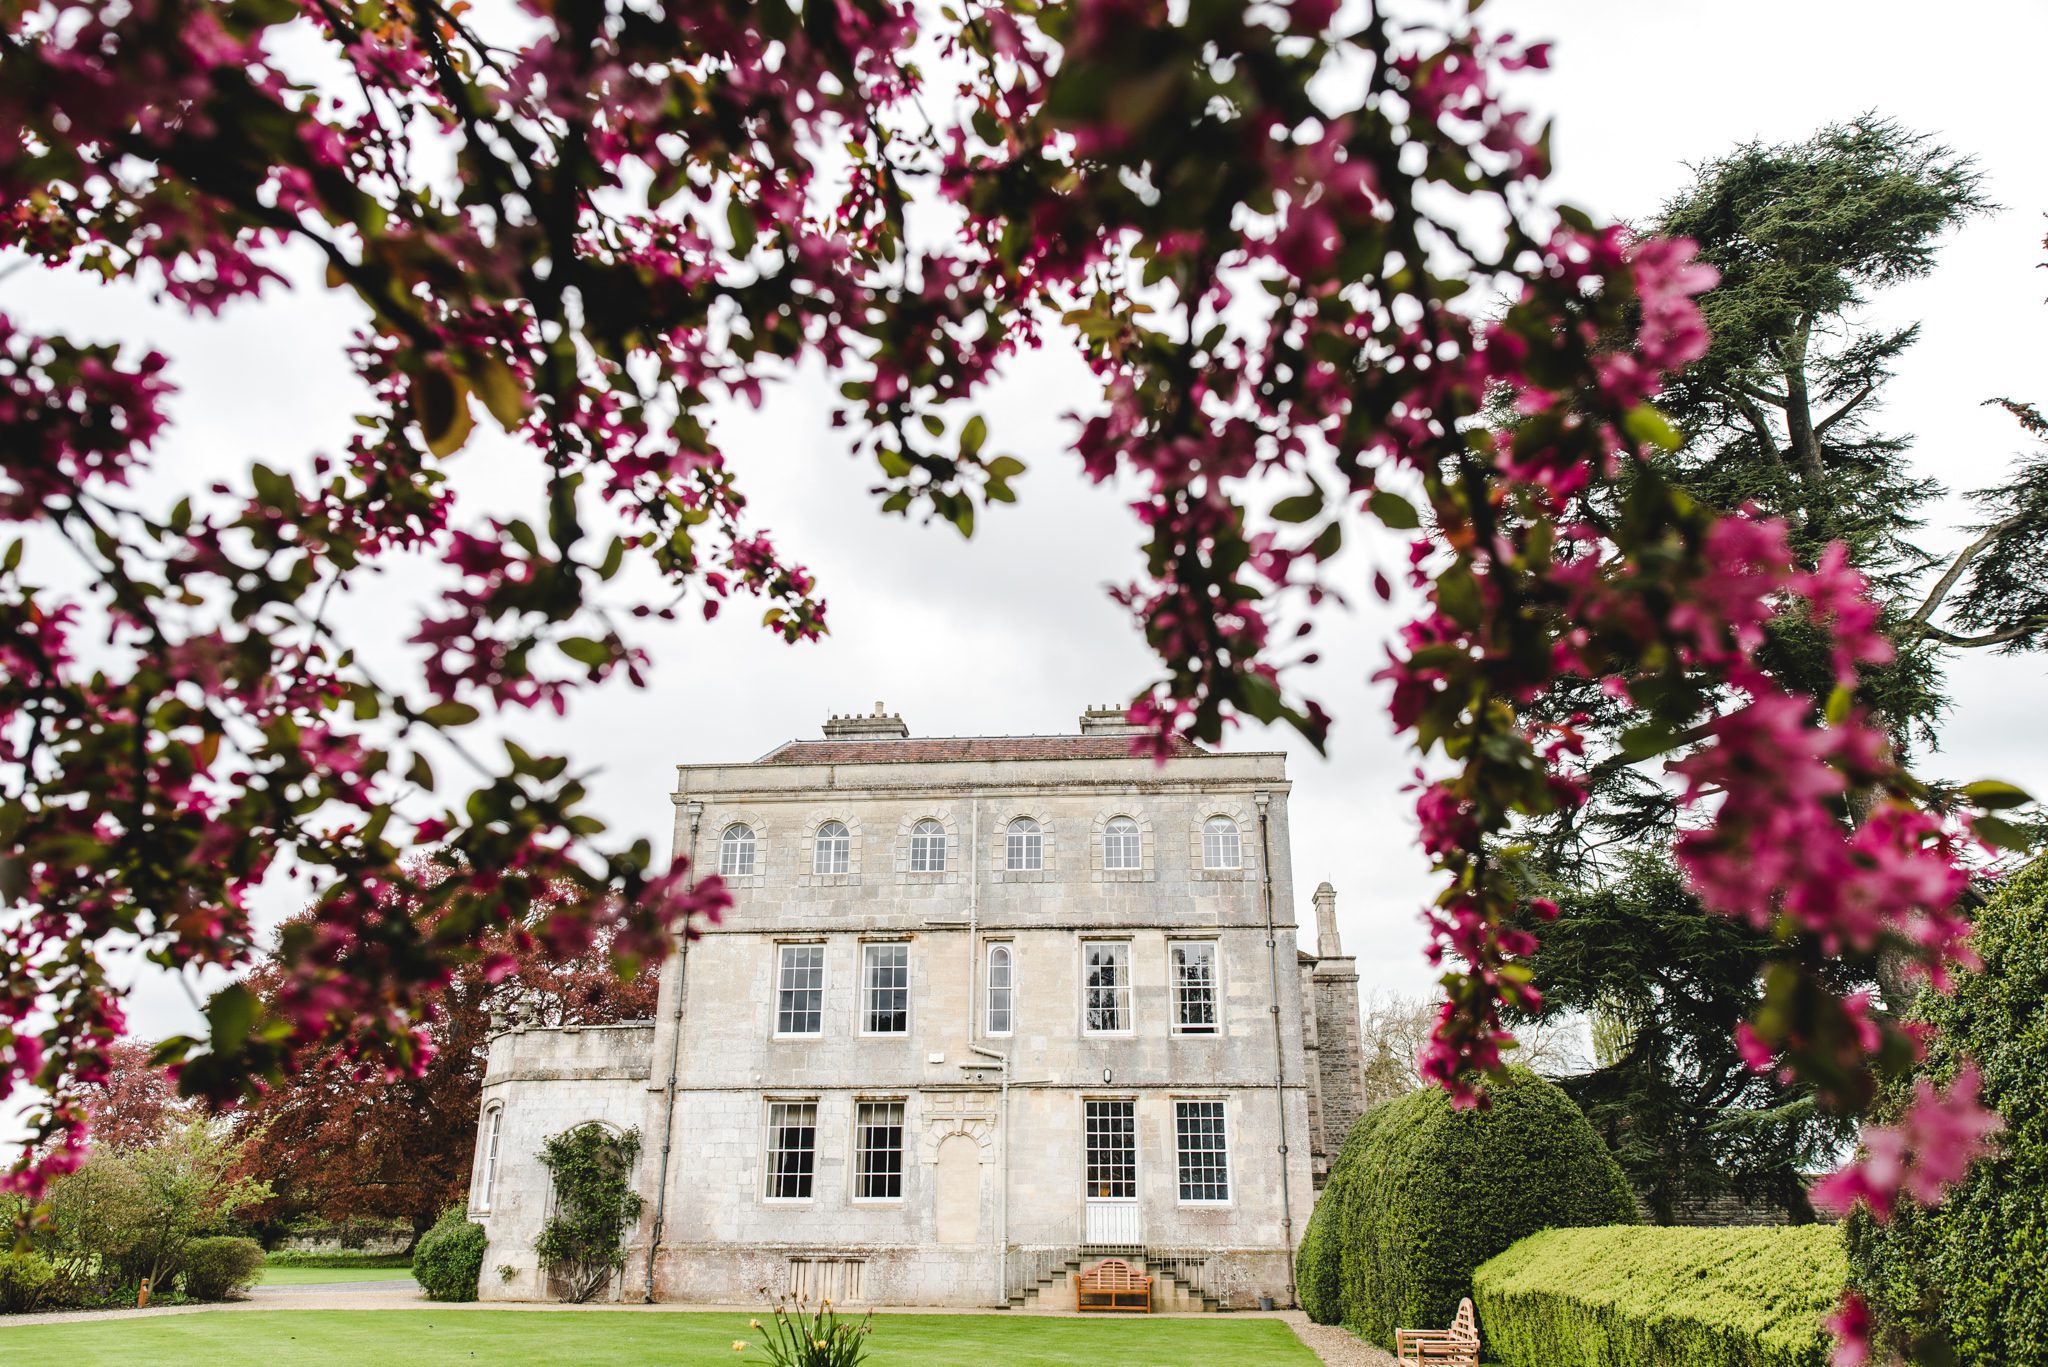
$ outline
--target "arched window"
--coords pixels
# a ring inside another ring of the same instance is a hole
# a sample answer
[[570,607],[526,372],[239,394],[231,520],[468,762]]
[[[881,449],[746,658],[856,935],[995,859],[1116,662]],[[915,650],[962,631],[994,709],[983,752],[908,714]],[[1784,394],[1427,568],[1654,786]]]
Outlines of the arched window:
[[1108,823],[1104,831],[1104,868],[1110,870],[1138,870],[1141,866],[1141,845],[1139,827],[1128,817],[1116,817]]
[[842,875],[848,873],[850,860],[850,837],[848,829],[844,823],[835,820],[826,822],[818,828],[814,843],[814,873],[822,875]]
[[1034,871],[1043,869],[1043,837],[1039,822],[1029,818],[1018,818],[1008,825],[1006,840],[1006,869],[1014,871]]
[[917,822],[911,832],[911,870],[917,872],[943,872],[946,867],[947,834],[943,825],[935,819],[926,818]]
[[1203,868],[1207,870],[1234,870],[1242,867],[1242,853],[1239,829],[1235,821],[1226,816],[1214,816],[1205,823],[1202,836]]
[[720,844],[719,872],[722,876],[729,877],[752,875],[755,871],[756,837],[751,828],[743,824],[735,824],[725,829]]
[[988,1010],[987,1030],[990,1035],[1008,1035],[1013,1031],[1014,995],[1014,976],[1013,951],[1008,945],[996,944],[989,948],[987,974]]
[[484,1129],[485,1134],[476,1208],[481,1212],[488,1212],[491,1208],[493,1190],[498,1163],[503,1113],[503,1106],[493,1106],[487,1113]]

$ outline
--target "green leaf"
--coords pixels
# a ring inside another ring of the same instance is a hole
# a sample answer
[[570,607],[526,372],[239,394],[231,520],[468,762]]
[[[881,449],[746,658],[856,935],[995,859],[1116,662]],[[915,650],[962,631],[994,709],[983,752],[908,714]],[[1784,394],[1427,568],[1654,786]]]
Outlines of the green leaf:
[[1854,699],[1854,690],[1847,686],[1838,685],[1830,694],[1825,709],[1825,720],[1831,726],[1838,725],[1846,719],[1853,705]]
[[970,460],[977,456],[987,437],[988,427],[985,418],[977,414],[969,419],[962,432],[960,446],[963,457]]
[[1971,804],[1983,810],[2002,810],[2028,805],[2034,801],[2031,794],[2013,784],[1998,780],[1981,780],[1964,786],[1962,793]]
[[1420,518],[1414,507],[1406,498],[1387,490],[1376,490],[1369,496],[1368,505],[1372,513],[1388,528],[1396,530],[1412,530],[1420,527]]
[[486,354],[473,362],[471,374],[477,393],[492,416],[505,431],[511,432],[525,420],[528,400],[526,390],[509,366],[494,354]]
[[1972,824],[1973,831],[1988,843],[2000,848],[2017,852],[2031,850],[2038,842],[2037,832],[1997,817],[1979,815]]
[[1282,499],[1274,505],[1270,515],[1277,521],[1296,524],[1307,522],[1322,511],[1325,501],[1324,495],[1320,487],[1312,487],[1309,491]]
[[460,450],[474,426],[474,416],[470,408],[466,384],[442,368],[434,367],[417,376],[412,387],[414,407],[424,440],[431,454],[445,458]]
[[1640,405],[1629,412],[1623,419],[1623,431],[1639,445],[1652,445],[1666,451],[1676,450],[1682,443],[1682,437],[1659,410],[1649,405]]
[[247,1037],[256,1017],[258,1000],[253,992],[243,984],[234,983],[216,992],[209,1002],[206,1013],[209,1021],[211,1046],[215,1052],[230,1053],[240,1047]]
[[408,780],[425,791],[433,791],[435,784],[435,776],[430,763],[423,754],[414,754],[408,770]]
[[593,668],[601,667],[611,662],[614,655],[612,648],[603,641],[582,637],[567,637],[558,642],[558,647],[565,656],[574,661]]
[[437,729],[451,729],[475,722],[480,716],[479,710],[468,704],[452,700],[438,703],[414,714],[417,720]]
[[733,240],[735,254],[743,258],[751,251],[757,240],[758,228],[755,215],[751,206],[736,198],[729,201],[727,209],[727,224]]

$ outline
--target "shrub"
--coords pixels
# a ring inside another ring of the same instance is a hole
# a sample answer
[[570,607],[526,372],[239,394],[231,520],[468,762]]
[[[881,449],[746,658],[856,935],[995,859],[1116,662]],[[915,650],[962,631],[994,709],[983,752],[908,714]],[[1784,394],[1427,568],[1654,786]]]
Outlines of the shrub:
[[1938,1029],[1919,1075],[1946,1084],[1966,1058],[1975,1060],[1982,1076],[1982,1098],[2006,1121],[1994,1156],[1978,1163],[1938,1208],[1903,1207],[1891,1222],[1880,1225],[1860,1213],[1849,1221],[1851,1276],[1870,1304],[1883,1342],[1898,1350],[1925,1339],[1924,1353],[1938,1361],[1942,1339],[1958,1360],[1971,1366],[2048,1362],[2048,1070],[2048,860],[2039,860],[2010,878],[1978,916],[1971,943],[1982,960],[1981,972],[1960,976],[1951,995],[1923,993],[1915,1012]]
[[239,1295],[256,1282],[264,1262],[264,1252],[255,1239],[228,1236],[191,1239],[184,1247],[181,1256],[182,1289],[187,1296],[202,1301],[224,1300]]
[[14,1252],[0,1251],[0,1315],[25,1313],[38,1309],[56,1281],[55,1270],[47,1258],[32,1249]]
[[1555,1229],[1533,1234],[1481,1266],[1475,1274],[1475,1304],[1490,1355],[1509,1367],[1825,1367],[1830,1351],[1822,1320],[1835,1305],[1847,1270],[1841,1231],[1833,1225],[1753,1228],[1661,1228],[1627,1227]]
[[626,1229],[638,1218],[644,1203],[630,1186],[630,1171],[641,1144],[637,1129],[618,1134],[593,1121],[548,1139],[539,1156],[552,1175],[557,1201],[556,1213],[545,1223],[535,1244],[540,1266],[563,1282],[566,1300],[580,1303],[596,1295],[624,1263],[622,1240]]
[[1340,1320],[1369,1340],[1391,1345],[1396,1327],[1440,1327],[1450,1321],[1478,1265],[1532,1232],[1553,1227],[1634,1223],[1635,1205],[1618,1166],[1576,1106],[1558,1087],[1519,1067],[1491,1085],[1489,1106],[1457,1110],[1443,1090],[1430,1087],[1385,1102],[1368,1112],[1347,1140],[1305,1235],[1307,1258],[1297,1259],[1298,1289],[1305,1309],[1324,1323]]
[[419,1242],[412,1259],[412,1274],[430,1300],[468,1302],[477,1300],[479,1279],[488,1240],[483,1226],[467,1221],[463,1208],[452,1206]]

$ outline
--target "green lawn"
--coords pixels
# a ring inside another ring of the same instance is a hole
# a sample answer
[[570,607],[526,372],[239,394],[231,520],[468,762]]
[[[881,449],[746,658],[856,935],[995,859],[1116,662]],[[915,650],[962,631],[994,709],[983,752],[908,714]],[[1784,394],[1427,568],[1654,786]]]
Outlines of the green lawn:
[[256,1284],[263,1286],[299,1286],[347,1282],[411,1280],[411,1269],[406,1267],[362,1268],[333,1268],[265,1265]]
[[[137,1363],[202,1363],[209,1367],[349,1367],[402,1361],[408,1367],[490,1364],[494,1367],[672,1367],[676,1364],[765,1363],[758,1347],[743,1355],[731,1351],[734,1339],[758,1337],[739,1315],[688,1313],[526,1312],[451,1309],[388,1311],[225,1312],[57,1325],[0,1327],[0,1360],[12,1367],[129,1367]],[[877,1315],[869,1360],[873,1367],[1104,1367],[1189,1367],[1193,1364],[1226,1364],[1230,1367],[1316,1367],[1317,1360],[1281,1321],[1258,1319],[1061,1319],[995,1315]]]

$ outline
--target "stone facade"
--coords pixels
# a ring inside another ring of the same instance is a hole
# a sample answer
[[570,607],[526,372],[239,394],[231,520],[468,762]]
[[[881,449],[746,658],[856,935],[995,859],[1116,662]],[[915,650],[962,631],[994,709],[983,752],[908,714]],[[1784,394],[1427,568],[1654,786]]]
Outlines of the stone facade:
[[796,1290],[862,1304],[1001,1306],[1037,1297],[1072,1259],[1115,1248],[1142,1258],[1196,1304],[1292,1303],[1291,1260],[1323,1173],[1357,1113],[1361,1080],[1356,975],[1336,939],[1333,892],[1318,892],[1318,954],[1296,952],[1284,756],[1178,749],[1162,764],[1132,757],[1120,712],[1091,710],[1073,737],[916,738],[878,707],[875,716],[833,717],[822,741],[792,741],[751,764],[678,766],[676,851],[733,886],[735,909],[667,962],[655,1022],[579,1030],[508,1028],[491,1040],[470,1209],[490,1234],[481,1294],[489,1300],[547,1296],[531,1247],[553,1198],[536,1154],[546,1137],[588,1120],[641,1132],[636,1180],[648,1205],[615,1297],[741,1304]]

